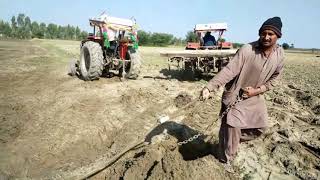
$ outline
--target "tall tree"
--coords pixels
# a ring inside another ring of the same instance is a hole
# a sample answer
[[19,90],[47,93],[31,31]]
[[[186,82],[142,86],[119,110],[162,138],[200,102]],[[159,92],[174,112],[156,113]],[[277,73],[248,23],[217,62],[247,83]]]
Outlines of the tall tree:
[[17,18],[17,22],[18,26],[17,30],[16,35],[17,38],[22,39],[26,37],[25,28],[25,15],[23,14],[19,14]]
[[75,29],[72,25],[71,27],[68,23],[67,30],[67,39],[74,39],[75,31]]
[[7,22],[3,22],[5,21],[0,20],[0,38],[3,37],[10,37],[11,35],[11,28],[9,23]]
[[31,20],[27,15],[24,20],[24,30],[25,38],[31,39],[30,38],[32,37],[32,33],[31,28],[32,30],[31,24]]
[[24,20],[25,26],[31,26],[31,20],[27,15]]
[[53,39],[57,38],[58,33],[58,29],[56,24],[50,23],[47,28],[48,36],[48,38]]
[[12,27],[11,35],[9,36],[13,37],[16,37],[17,25],[16,19],[15,16],[12,16],[11,21],[11,29]]
[[89,34],[85,31],[82,31],[80,34],[80,39],[85,39],[88,35]]
[[25,24],[24,19],[25,21],[25,15],[23,14],[19,14],[17,18],[18,27],[24,27],[24,22]]
[[33,21],[31,25],[32,37],[33,38],[41,38],[40,28],[38,23],[35,21]]
[[65,39],[64,36],[64,31],[62,26],[58,26],[58,33],[57,38],[60,39]]
[[80,37],[79,39],[81,31],[79,27],[77,26],[75,30],[75,38],[76,40],[80,40]]
[[39,38],[45,38],[47,33],[47,28],[45,23],[41,23],[39,29]]
[[283,43],[282,45],[283,49],[288,49],[290,47],[288,43]]
[[17,26],[17,24],[15,16],[12,16],[11,20],[11,24],[12,28],[16,28]]

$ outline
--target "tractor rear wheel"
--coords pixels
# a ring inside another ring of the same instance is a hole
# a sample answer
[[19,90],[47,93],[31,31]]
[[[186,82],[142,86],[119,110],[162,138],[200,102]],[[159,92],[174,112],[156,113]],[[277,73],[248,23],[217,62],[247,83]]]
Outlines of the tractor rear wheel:
[[[140,73],[141,62],[142,60],[139,51],[133,48],[129,48],[126,56],[128,57],[125,59],[131,60],[125,65],[125,69],[126,75],[125,73],[125,78],[132,79],[137,79]],[[123,70],[122,67],[120,70],[120,71],[122,75]]]
[[82,76],[83,80],[88,81],[98,79],[102,74],[102,72],[104,68],[103,53],[101,47],[98,43],[90,41],[84,43],[81,49],[80,60],[79,67],[81,75]]

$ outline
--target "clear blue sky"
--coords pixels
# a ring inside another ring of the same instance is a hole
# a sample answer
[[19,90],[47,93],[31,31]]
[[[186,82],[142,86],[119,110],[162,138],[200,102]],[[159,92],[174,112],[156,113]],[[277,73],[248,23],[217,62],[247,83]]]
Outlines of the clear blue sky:
[[320,0],[218,0],[199,0],[195,1],[181,0],[114,0],[110,1],[104,0],[78,0],[74,1],[62,0],[0,0],[0,19],[10,21],[11,17],[20,13],[28,15],[31,19],[39,22],[54,23],[61,25],[65,25],[69,24],[81,27],[81,29],[89,31],[88,18],[93,17],[104,11],[113,16],[126,18],[135,17],[141,29],[146,31],[170,33],[178,37],[185,37],[186,32],[193,29],[194,25],[198,23],[228,22],[229,29],[225,36],[227,40],[235,42],[247,43],[258,39],[258,30],[263,22],[269,17],[280,16],[283,22],[283,36],[279,41],[280,44],[284,42],[293,43],[295,47],[308,48],[320,48],[320,35],[318,34],[320,30]]

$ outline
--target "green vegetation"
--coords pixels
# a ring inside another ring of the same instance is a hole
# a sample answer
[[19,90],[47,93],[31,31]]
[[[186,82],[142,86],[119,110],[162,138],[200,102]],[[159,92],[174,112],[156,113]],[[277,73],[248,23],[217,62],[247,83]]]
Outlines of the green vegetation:
[[81,40],[87,36],[87,32],[81,31],[79,27],[75,27],[70,25],[62,26],[51,23],[47,25],[44,23],[39,23],[35,21],[32,22],[31,19],[23,14],[19,14],[16,19],[15,15],[11,19],[11,24],[0,19],[0,38],[7,38],[26,39],[37,38],[42,39],[46,38],[47,39],[53,39],[76,40]]
[[155,33],[148,32],[142,31],[144,30],[139,30],[138,33],[139,40],[139,44],[143,46],[164,46],[173,45],[178,46],[185,45],[185,40],[184,40],[181,38],[174,37],[172,34],[163,33],[153,32]]
[[197,42],[198,41],[198,37],[196,35],[193,31],[188,31],[186,37],[186,41],[189,42]]
[[232,44],[233,48],[237,48],[236,49],[241,47],[245,44],[241,43],[234,43]]
[[289,49],[289,44],[285,43],[282,44],[283,49]]
[[283,49],[290,49],[288,48],[293,49],[294,48],[294,44],[289,45],[288,43],[283,43],[282,45]]
[[223,38],[221,38],[217,40],[219,41],[217,42],[222,42],[222,43],[227,41]]

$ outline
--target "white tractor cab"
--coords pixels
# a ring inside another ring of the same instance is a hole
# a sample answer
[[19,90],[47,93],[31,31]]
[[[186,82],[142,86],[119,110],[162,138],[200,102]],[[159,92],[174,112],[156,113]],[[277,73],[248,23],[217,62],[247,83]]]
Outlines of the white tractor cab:
[[[94,27],[93,28],[93,33],[88,33],[91,35],[97,38],[101,37],[102,36],[101,32],[106,32],[108,37],[108,41],[113,41],[117,39],[119,39],[119,35],[121,36],[123,32],[123,35],[127,36],[128,33],[131,33],[136,34],[137,25],[135,19],[127,19],[115,17],[110,16],[106,14],[103,14],[98,17],[89,20],[90,22],[90,26]],[[100,31],[99,27],[103,29]],[[125,37],[120,37],[123,38]]]
[[[186,49],[188,50],[207,49],[231,49],[232,47],[232,43],[228,42],[221,42],[223,33],[227,30],[227,23],[212,23],[210,24],[196,24],[194,30],[194,32],[197,36],[197,42],[188,42],[187,45]],[[204,38],[206,34],[208,32],[215,37],[215,44],[205,45]]]

